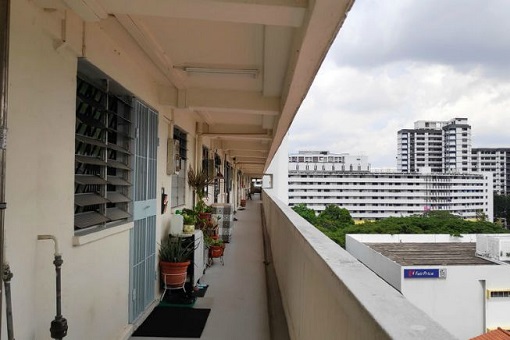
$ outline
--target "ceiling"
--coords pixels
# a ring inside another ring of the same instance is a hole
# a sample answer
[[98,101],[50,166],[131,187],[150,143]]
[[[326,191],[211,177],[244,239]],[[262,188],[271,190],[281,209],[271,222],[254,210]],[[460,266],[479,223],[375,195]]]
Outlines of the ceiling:
[[342,24],[354,0],[67,0],[34,0],[39,6],[70,9],[87,22],[102,22],[117,21],[139,46],[158,70],[162,104],[171,105],[178,110],[193,111],[201,125],[202,137],[212,139],[213,144],[235,157],[237,166],[249,175],[256,176],[263,174],[277,150],[313,80],[324,57]]

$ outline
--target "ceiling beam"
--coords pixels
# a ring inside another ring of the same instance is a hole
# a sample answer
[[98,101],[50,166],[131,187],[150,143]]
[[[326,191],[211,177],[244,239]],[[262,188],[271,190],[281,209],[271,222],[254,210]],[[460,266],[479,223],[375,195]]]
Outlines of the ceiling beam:
[[256,164],[265,164],[266,157],[234,157],[236,158],[235,162],[237,163],[235,164],[243,163],[247,163],[252,162]]
[[259,161],[236,161],[235,165],[236,164],[259,164],[261,165],[265,164],[265,161],[263,160]]
[[156,66],[160,71],[176,88],[184,88],[184,80],[182,75],[174,69],[172,61],[161,46],[156,39],[145,26],[141,20],[127,15],[116,15],[117,20],[132,37],[149,58]]
[[265,150],[255,151],[249,150],[251,151],[245,150],[226,150],[229,156],[238,158],[239,157],[248,157],[267,158],[267,154],[269,152]]
[[213,138],[232,139],[243,139],[248,140],[252,139],[261,140],[270,140],[273,138],[272,137],[266,134],[250,133],[203,133],[202,136],[205,137]]
[[235,140],[237,141],[229,140],[215,140],[215,146],[220,149],[231,152],[232,150],[238,151],[242,151],[265,152],[265,153],[269,152],[269,143],[263,144],[261,142],[257,142],[241,140]]
[[242,1],[196,0],[147,0],[139,1],[101,0],[102,4],[107,8],[110,13],[165,17],[170,18],[179,18],[252,24],[298,27],[302,25],[308,3],[307,1],[280,0],[276,5],[264,0]]
[[193,89],[189,89],[184,91],[184,107],[199,111],[218,112],[232,112],[249,114],[268,115],[277,116],[280,112],[280,97],[263,97],[260,93],[244,91]]

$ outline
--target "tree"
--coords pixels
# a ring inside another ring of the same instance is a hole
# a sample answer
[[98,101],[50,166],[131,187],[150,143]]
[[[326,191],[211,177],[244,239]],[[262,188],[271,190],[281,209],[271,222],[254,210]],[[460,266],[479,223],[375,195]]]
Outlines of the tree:
[[345,234],[448,234],[457,236],[461,234],[484,233],[506,233],[509,231],[497,224],[481,220],[475,221],[468,221],[461,218],[446,211],[431,211],[421,215],[416,215],[405,217],[391,217],[381,220],[373,222],[366,222],[362,224],[344,226],[343,228],[329,229],[320,224],[322,220],[319,218],[317,228],[334,241],[345,248]]
[[341,208],[333,204],[331,204],[326,207],[326,209],[319,214],[318,219],[319,224],[323,227],[327,229],[333,229],[343,228],[350,225],[354,225],[354,222],[348,210],[344,208]]
[[506,195],[499,195],[495,194],[494,197],[494,217],[496,221],[505,221],[507,224],[510,220],[510,196]]
[[317,223],[317,218],[314,210],[309,208],[308,208],[305,204],[301,203],[297,205],[292,207],[292,209],[302,217],[309,222],[314,225]]

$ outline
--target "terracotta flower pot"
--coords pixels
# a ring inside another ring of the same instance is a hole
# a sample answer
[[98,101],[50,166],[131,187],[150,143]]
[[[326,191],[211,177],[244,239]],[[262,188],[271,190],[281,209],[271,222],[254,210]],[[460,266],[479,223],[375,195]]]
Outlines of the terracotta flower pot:
[[161,276],[166,286],[172,288],[178,288],[183,286],[186,280],[187,274],[187,269],[191,261],[181,262],[168,262],[160,261],[160,268]]
[[210,246],[209,251],[209,256],[212,258],[217,258],[222,256],[224,251],[224,247],[222,246]]

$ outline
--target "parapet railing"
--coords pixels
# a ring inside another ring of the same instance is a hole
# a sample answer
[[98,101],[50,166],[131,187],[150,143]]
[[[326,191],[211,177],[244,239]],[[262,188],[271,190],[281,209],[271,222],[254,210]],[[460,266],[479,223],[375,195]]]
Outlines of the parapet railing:
[[320,339],[324,340],[353,339],[403,339],[446,340],[455,338],[422,311],[413,305],[398,292],[358,261],[345,250],[332,241],[283,203],[264,190],[262,194],[265,222],[270,241],[272,256],[291,339],[296,340]]

